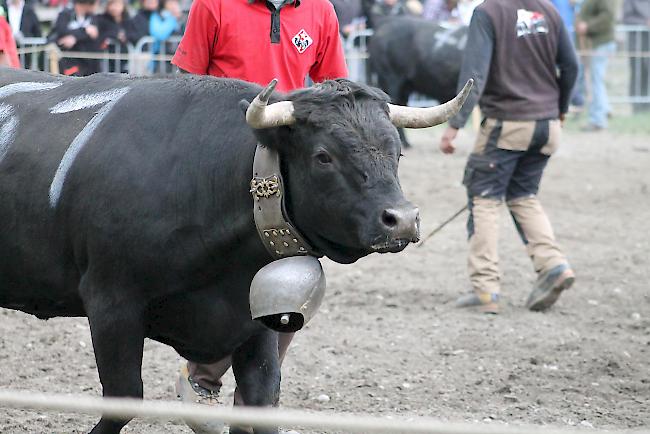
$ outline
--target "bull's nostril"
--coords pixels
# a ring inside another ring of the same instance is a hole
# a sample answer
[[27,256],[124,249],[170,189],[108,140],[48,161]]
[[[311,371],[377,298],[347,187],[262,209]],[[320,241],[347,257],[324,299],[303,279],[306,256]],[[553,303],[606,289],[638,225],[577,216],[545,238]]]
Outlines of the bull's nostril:
[[394,211],[390,210],[384,210],[382,214],[382,218],[381,219],[383,224],[389,228],[395,228],[398,224],[398,219]]

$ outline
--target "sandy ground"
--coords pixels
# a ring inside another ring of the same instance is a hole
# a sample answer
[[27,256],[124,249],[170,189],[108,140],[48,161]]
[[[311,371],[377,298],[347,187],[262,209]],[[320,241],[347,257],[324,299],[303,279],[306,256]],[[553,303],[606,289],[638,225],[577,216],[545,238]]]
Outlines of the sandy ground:
[[[577,283],[548,313],[531,313],[522,308],[535,274],[505,210],[502,217],[503,314],[490,316],[454,309],[453,300],[468,287],[465,268],[466,240],[463,217],[452,223],[422,248],[410,247],[400,255],[374,255],[347,267],[324,260],[329,290],[319,315],[296,338],[283,370],[283,407],[381,415],[427,415],[443,420],[496,424],[526,424],[607,428],[650,428],[650,236],[647,229],[650,218],[650,138],[603,133],[596,135],[570,133],[547,169],[540,196],[578,275]],[[0,309],[0,387],[61,393],[101,394],[86,319],[56,319],[44,322],[19,312]],[[462,169],[472,141],[471,132],[461,135],[458,155],[444,156],[434,147],[442,131],[437,129],[410,134],[415,147],[402,159],[401,176],[406,195],[420,206],[425,234],[463,205]],[[0,410],[0,433],[81,433],[89,431],[96,418],[77,415]],[[146,399],[174,399],[173,386],[181,360],[171,348],[154,342],[146,342],[143,370]],[[156,424],[136,419],[124,429],[124,433],[190,433],[181,423]],[[232,378],[223,389],[225,397],[232,393]]]

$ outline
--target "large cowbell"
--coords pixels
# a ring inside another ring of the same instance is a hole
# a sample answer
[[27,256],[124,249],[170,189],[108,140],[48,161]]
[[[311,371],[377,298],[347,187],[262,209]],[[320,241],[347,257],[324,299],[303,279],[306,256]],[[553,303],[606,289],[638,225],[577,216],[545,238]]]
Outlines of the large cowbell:
[[257,272],[251,284],[249,300],[252,318],[260,321],[273,330],[281,332],[294,332],[301,329],[316,313],[322,301],[325,292],[326,282],[323,270],[319,260],[311,256],[296,256],[280,259],[272,262],[261,269]]

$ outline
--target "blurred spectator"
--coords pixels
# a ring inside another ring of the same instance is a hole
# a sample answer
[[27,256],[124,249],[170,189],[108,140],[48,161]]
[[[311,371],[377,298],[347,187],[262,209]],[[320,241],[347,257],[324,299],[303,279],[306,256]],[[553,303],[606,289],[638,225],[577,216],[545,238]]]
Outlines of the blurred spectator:
[[575,30],[574,25],[575,19],[574,10],[574,6],[572,0],[552,0],[552,2],[558,11],[570,35],[574,35]]
[[437,22],[452,21],[456,21],[459,19],[457,5],[458,7],[458,0],[426,0],[424,4],[423,14],[423,18]]
[[[647,56],[650,54],[650,0],[625,0],[623,6],[623,23],[628,25],[647,26],[646,31],[630,32],[628,38],[628,48],[630,52],[637,53],[643,53]],[[631,73],[630,84],[630,96],[635,97],[650,97],[650,58],[648,57],[630,57],[630,64]],[[634,112],[650,110],[650,104],[633,103]]]
[[30,4],[26,4],[24,0],[9,0],[5,1],[2,1],[2,6],[6,12],[6,17],[11,27],[14,39],[17,41],[25,37],[41,37],[42,35],[41,25],[32,6]]
[[[134,30],[127,35],[130,41],[134,44],[144,36],[151,36],[154,40],[150,52],[153,54],[160,54],[164,47],[166,53],[173,53],[176,47],[166,46],[165,42],[169,37],[175,34],[182,34],[182,27],[181,22],[182,14],[178,0],[143,0],[142,8],[133,19],[132,24]],[[149,73],[157,70],[159,65],[158,61],[151,61],[148,66]]]
[[[131,31],[130,18],[127,8],[126,0],[108,0],[106,5],[105,12],[97,16],[97,22],[99,33],[100,48],[111,53],[120,53],[124,54],[128,53],[128,40],[127,33]],[[128,72],[128,61],[124,60],[119,61],[120,67],[117,68],[113,59],[109,63],[109,70],[124,73]]]
[[[579,2],[575,0],[552,0],[552,2],[558,11],[568,31],[575,49],[575,19]],[[582,69],[582,63],[578,66],[580,67],[579,77],[574,88],[571,100],[571,105],[575,107],[583,107],[585,98],[584,93],[584,75]]]
[[16,68],[20,68],[20,63],[17,54],[16,44],[12,34],[12,28],[2,15],[0,17],[0,66],[7,66]]
[[181,10],[178,0],[143,0],[142,4],[142,8],[133,19],[132,24],[132,31],[127,35],[130,41],[134,44],[140,39],[145,36],[152,36],[159,44],[173,34],[181,34]]
[[614,40],[614,23],[615,19],[614,4],[609,0],[585,0],[582,5],[576,27],[576,32],[579,38],[586,38],[586,46],[592,52],[589,63],[591,87],[591,99],[589,107],[589,124],[583,129],[589,131],[598,131],[607,127],[608,117],[611,110],[609,103],[605,82],[606,71],[608,62],[608,56],[614,52],[616,48]]
[[[98,0],[75,0],[73,8],[67,8],[61,11],[51,32],[48,39],[55,42],[64,51],[100,52],[99,32],[95,14],[98,4]],[[86,76],[99,71],[99,61],[95,59],[78,59],[71,57],[61,59],[59,67],[61,73],[65,75]]]
[[351,32],[365,28],[365,23],[366,19],[363,15],[361,0],[330,0],[330,1],[334,7],[339,23],[339,30],[343,37],[347,37]]

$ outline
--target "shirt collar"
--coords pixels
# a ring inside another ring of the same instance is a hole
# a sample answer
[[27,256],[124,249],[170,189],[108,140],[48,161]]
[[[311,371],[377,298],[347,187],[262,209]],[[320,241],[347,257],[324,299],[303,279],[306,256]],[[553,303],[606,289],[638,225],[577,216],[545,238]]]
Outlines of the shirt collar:
[[[295,6],[293,7],[298,7],[300,5],[301,1],[302,0],[286,0],[284,4],[285,5],[289,4],[293,4]],[[257,1],[264,1],[265,3],[269,0],[247,0],[249,4],[252,4],[256,2]]]

